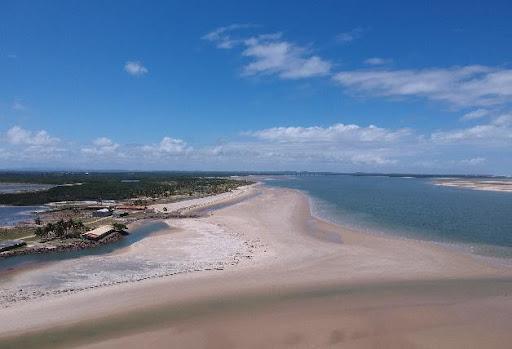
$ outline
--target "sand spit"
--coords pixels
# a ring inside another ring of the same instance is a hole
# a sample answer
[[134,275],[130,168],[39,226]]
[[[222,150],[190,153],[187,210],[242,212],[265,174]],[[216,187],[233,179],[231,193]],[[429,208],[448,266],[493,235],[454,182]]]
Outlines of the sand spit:
[[[195,246],[202,231],[216,228],[214,235],[237,241],[254,241],[256,245],[248,262],[218,270],[178,274],[171,277],[150,279],[143,282],[130,282],[47,299],[43,303],[37,299],[17,303],[0,311],[0,347],[47,348],[138,348],[142,346],[154,348],[229,348],[294,347],[403,348],[427,347],[502,348],[512,341],[512,270],[432,243],[366,234],[321,221],[311,216],[307,198],[297,191],[256,186],[258,193],[239,203],[216,211],[208,217],[178,220],[183,223],[172,236],[168,245],[155,253],[179,260],[185,258],[175,246]],[[205,258],[228,257],[225,246],[206,240],[198,249],[207,249],[207,253],[196,251]]]
[[[221,270],[253,258],[258,242],[245,239],[237,232],[229,232],[218,226],[200,218],[165,219],[166,228],[159,230],[150,237],[138,241],[126,248],[102,255],[90,255],[32,266],[23,271],[0,274],[0,307],[7,307],[17,302],[51,296],[74,293],[87,290],[185,273],[213,270]],[[234,191],[205,198],[188,200],[169,205],[169,212],[189,210],[220,203],[249,194],[254,189],[246,187]],[[138,222],[133,225],[145,224]]]
[[149,208],[153,209],[157,212],[166,212],[168,213],[173,212],[184,215],[191,211],[199,210],[203,208],[232,200],[252,194],[255,184],[251,185],[240,187],[229,192],[204,197],[195,199],[179,201],[177,202],[165,204],[157,204],[149,206]]
[[475,179],[471,180],[461,179],[441,179],[434,181],[435,185],[450,187],[463,188],[477,190],[489,191],[506,192],[512,192],[512,180],[501,180]]

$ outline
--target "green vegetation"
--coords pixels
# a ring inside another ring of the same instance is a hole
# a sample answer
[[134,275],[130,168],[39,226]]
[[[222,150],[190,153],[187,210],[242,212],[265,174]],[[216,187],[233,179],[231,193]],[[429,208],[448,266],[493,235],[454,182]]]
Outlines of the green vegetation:
[[[27,241],[30,240],[34,240],[37,238],[33,235],[35,234],[35,229],[37,228],[32,227],[28,227],[22,226],[24,227],[6,228],[0,228],[0,241],[5,240],[19,239],[23,239]],[[32,238],[27,238],[27,237],[31,237]]]
[[80,221],[75,221],[71,219],[65,221],[61,219],[55,223],[49,223],[42,227],[38,227],[35,231],[35,235],[43,239],[60,238],[58,239],[75,238],[79,238],[81,234],[87,230],[84,224]]
[[113,222],[115,223],[112,223],[112,227],[114,230],[119,232],[126,231],[128,228],[125,224],[117,222]]
[[34,192],[0,194],[0,204],[11,205],[36,205],[60,201],[89,200],[122,200],[139,197],[163,198],[177,195],[188,196],[196,195],[201,196],[224,192],[249,183],[250,182],[230,179],[212,175],[207,177],[191,173],[161,172],[118,172],[106,173],[102,172],[92,173],[48,172],[0,172],[0,182],[11,183],[30,183],[51,184],[56,186],[47,190]]

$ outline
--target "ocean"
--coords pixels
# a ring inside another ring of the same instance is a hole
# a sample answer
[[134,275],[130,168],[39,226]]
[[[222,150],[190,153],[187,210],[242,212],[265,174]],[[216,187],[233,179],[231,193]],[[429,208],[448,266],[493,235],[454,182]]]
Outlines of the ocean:
[[298,189],[308,194],[311,198],[313,213],[320,218],[349,227],[375,233],[395,234],[402,237],[453,244],[470,249],[477,254],[505,257],[512,257],[512,193],[496,192],[437,186],[433,184],[430,178],[391,177],[385,176],[324,175],[315,176],[291,176],[275,177],[265,182],[269,185]]

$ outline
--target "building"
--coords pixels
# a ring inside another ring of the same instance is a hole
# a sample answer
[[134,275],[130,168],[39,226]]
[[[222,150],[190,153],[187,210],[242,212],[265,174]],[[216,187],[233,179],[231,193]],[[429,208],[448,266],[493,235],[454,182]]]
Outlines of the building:
[[81,234],[84,237],[90,240],[98,240],[114,232],[116,232],[115,231],[112,226],[109,225],[105,225]]
[[101,208],[103,209],[99,209],[93,212],[92,215],[94,217],[107,217],[112,215],[112,212],[107,208]]
[[113,216],[117,218],[124,217],[128,216],[129,214],[128,212],[119,210],[114,210],[113,212]]

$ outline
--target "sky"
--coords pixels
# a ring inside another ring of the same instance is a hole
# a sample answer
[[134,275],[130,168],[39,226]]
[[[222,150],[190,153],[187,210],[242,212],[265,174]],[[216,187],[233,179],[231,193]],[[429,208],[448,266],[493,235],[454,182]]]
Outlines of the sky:
[[114,1],[46,1],[0,0],[0,169],[252,170],[283,170],[485,174],[512,175],[512,5],[510,1]]

